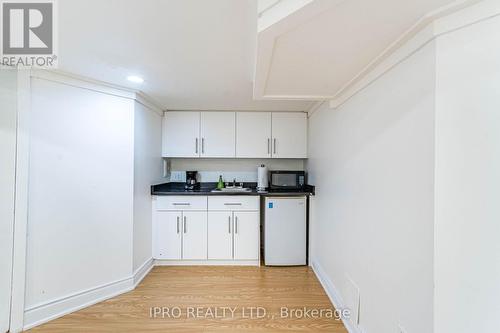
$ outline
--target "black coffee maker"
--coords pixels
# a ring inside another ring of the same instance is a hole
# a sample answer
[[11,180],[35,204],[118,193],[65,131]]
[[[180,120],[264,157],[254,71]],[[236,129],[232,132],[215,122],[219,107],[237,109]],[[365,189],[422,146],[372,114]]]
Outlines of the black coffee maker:
[[185,189],[188,190],[193,190],[198,189],[200,184],[197,181],[197,171],[186,171],[186,180]]

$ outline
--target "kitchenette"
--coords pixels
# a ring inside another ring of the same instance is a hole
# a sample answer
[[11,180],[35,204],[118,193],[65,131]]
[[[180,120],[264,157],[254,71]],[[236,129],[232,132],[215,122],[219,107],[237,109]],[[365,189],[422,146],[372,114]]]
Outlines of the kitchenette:
[[153,257],[157,265],[242,265],[295,266],[308,264],[308,218],[309,196],[314,194],[314,186],[308,185],[304,164],[307,154],[307,118],[304,112],[212,112],[174,111],[165,113],[163,121],[162,155],[164,159],[164,175],[171,181],[151,186],[152,202],[152,233]]
[[0,332],[218,332],[441,333],[500,332],[500,204],[500,0],[348,1],[304,0],[111,0],[33,1],[1,0],[0,121]]

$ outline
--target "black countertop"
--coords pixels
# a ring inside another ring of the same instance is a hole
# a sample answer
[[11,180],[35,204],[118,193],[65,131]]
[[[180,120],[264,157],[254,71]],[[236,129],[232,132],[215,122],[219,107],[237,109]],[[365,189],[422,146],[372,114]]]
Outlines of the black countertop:
[[185,183],[181,182],[176,182],[172,183],[166,183],[154,185],[151,186],[151,195],[201,195],[205,196],[212,195],[240,195],[279,196],[302,195],[314,195],[315,186],[308,185],[302,190],[271,190],[264,192],[257,192],[256,187],[257,183],[244,183],[243,187],[251,188],[253,191],[245,192],[210,192],[216,188],[217,183],[213,182],[203,183],[198,183],[200,184],[198,188],[194,190],[185,190],[184,187]]

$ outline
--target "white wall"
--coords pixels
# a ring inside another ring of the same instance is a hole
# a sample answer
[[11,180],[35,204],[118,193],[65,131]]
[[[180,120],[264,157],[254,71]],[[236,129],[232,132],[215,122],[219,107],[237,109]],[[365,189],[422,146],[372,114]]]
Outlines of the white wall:
[[15,171],[16,151],[16,107],[17,91],[16,87],[17,83],[16,76],[18,71],[0,68],[0,254],[0,332],[6,332],[9,328],[10,302],[11,292],[12,257],[13,241],[14,211]]
[[500,17],[493,18],[440,37],[437,43],[437,99],[436,130],[436,219],[435,236],[436,240],[435,261],[435,333],[500,332],[500,116]]
[[349,279],[360,289],[360,328],[367,333],[398,332],[398,323],[410,333],[432,332],[433,320],[433,201],[435,44],[430,43],[335,110],[328,108],[327,102],[309,118],[309,160],[307,164],[310,182],[317,186],[311,205],[312,261],[325,274],[324,278],[334,286],[346,306],[354,310],[354,294]]
[[[133,188],[134,149],[133,134],[134,104],[133,100],[41,79],[32,79],[32,108],[30,116],[30,135],[31,139],[29,177],[29,208],[26,279],[26,304],[25,325],[30,325],[85,302],[93,301],[102,295],[91,293],[131,277],[132,272]],[[80,299],[73,304],[71,300],[86,293],[91,296],[87,299]]]
[[150,188],[152,184],[162,181],[162,174],[163,170],[162,166],[161,149],[161,115],[135,101],[135,108],[134,131],[135,135],[134,158],[134,209],[133,248],[134,253],[133,260],[133,267],[134,271],[140,268],[146,262],[152,258],[152,214]]

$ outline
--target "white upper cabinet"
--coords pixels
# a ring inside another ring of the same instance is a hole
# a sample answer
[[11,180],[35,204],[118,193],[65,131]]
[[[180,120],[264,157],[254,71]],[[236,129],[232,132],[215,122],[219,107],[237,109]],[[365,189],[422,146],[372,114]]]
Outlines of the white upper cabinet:
[[203,112],[181,111],[165,112],[163,131],[163,157],[239,158],[307,158],[307,117],[305,112],[219,112],[209,111]]
[[271,112],[236,112],[236,157],[245,158],[271,158]]
[[235,157],[235,112],[201,112],[201,129],[200,133],[201,147],[201,157]]
[[292,112],[272,112],[272,158],[307,158],[307,118],[306,113]]
[[166,112],[164,117],[163,132],[163,157],[200,157],[200,112]]

